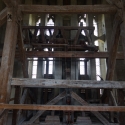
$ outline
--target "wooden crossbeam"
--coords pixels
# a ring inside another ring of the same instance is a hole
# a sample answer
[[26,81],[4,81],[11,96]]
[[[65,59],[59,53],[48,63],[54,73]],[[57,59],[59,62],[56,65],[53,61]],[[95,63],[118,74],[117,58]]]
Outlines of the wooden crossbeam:
[[60,6],[41,5],[20,5],[19,7],[22,12],[27,13],[87,13],[85,14],[90,13],[115,13],[117,10],[115,6],[107,5],[76,5],[78,6],[74,5]]
[[7,7],[3,9],[0,13],[0,27],[5,23],[7,19],[6,20],[7,14]]
[[[67,51],[69,52],[61,51],[50,52],[40,51],[27,51],[26,54],[27,58],[39,57],[43,58],[44,57],[52,58],[50,57],[57,58],[63,57],[66,58],[107,58],[109,57],[109,53],[107,52],[90,52],[76,51]],[[116,59],[124,59],[123,53],[122,52],[118,52],[117,55]]]
[[[71,94],[72,97],[77,101],[84,106],[85,105],[90,105],[88,103],[75,93],[72,91]],[[93,112],[92,110],[92,112],[104,125],[108,125],[109,124],[108,120],[103,117],[99,112]]]
[[104,89],[108,88],[109,89],[113,88],[116,89],[121,89],[125,88],[125,82],[123,81],[104,81],[88,80],[64,80],[48,79],[28,79],[24,78],[24,79],[17,78],[13,78],[11,82],[11,85],[14,86],[29,87],[36,87],[51,88],[87,88],[85,89],[90,88],[97,88],[101,89],[100,88]]
[[109,111],[114,112],[112,111],[121,112],[125,112],[125,106],[74,106],[64,105],[66,106],[58,105],[36,105],[32,104],[34,105],[30,104],[0,104],[0,109],[18,109],[22,110],[20,109],[25,110],[47,110],[51,111],[49,110],[56,111]]
[[[65,97],[66,93],[65,91],[63,92],[56,97],[52,100],[47,103],[46,105],[53,105],[57,103],[57,102]],[[25,122],[21,125],[27,125],[31,124],[45,112],[45,110],[43,111],[39,111],[27,122]]]
[[[44,58],[42,57],[47,58],[52,58],[50,57],[57,58],[63,57],[68,58],[107,58],[109,57],[109,53],[107,52],[90,52],[76,51],[78,52],[74,51],[68,51],[68,53],[64,51],[47,52],[44,51],[26,51],[26,57],[29,58],[39,57]],[[123,52],[117,52],[116,60],[117,59],[124,59],[124,55]],[[16,54],[16,58],[19,58],[19,55],[17,51]],[[0,58],[2,55],[2,51],[0,51]]]

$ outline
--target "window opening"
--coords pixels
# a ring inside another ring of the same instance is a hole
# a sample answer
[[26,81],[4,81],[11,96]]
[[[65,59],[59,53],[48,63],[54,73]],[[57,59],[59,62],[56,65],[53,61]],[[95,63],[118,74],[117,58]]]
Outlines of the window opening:
[[[37,62],[38,58],[33,58],[32,73],[32,77],[34,80],[37,76],[37,70],[38,60]],[[41,19],[38,19],[37,23],[36,21],[36,26],[40,26],[39,25],[41,21]],[[38,30],[37,35],[37,37],[40,33],[40,30]]]
[[[102,79],[98,76],[101,76],[100,63],[100,59],[98,58],[95,59],[96,67],[96,80],[99,81]],[[99,36],[98,35],[97,23],[95,19],[93,21],[93,26],[95,27],[94,34],[95,36]],[[94,42],[96,46],[99,46],[99,43],[97,39],[95,42]],[[94,18],[96,18],[95,15]]]
[[37,76],[37,67],[38,61],[36,61],[38,58],[33,58],[35,61],[33,61],[32,72],[32,77],[34,80]]
[[[36,26],[39,26],[41,22],[41,19],[38,19],[37,23],[36,21]],[[38,29],[37,36],[40,35],[40,30],[39,31]]]
[[[49,19],[48,23],[47,21],[47,26],[54,26],[54,23],[52,19]],[[46,33],[46,35],[50,36],[49,30],[47,30]],[[55,29],[51,29],[51,33],[53,34],[54,30]]]
[[[86,14],[83,15],[85,16],[81,16],[80,14],[79,19],[79,26],[81,26],[85,27],[86,25],[86,21],[85,23],[86,18]],[[84,30],[82,30],[81,34],[84,35],[85,35]]]
[[85,73],[85,64],[84,59],[86,58],[80,58],[80,75],[84,75]]
[[[48,72],[48,74],[53,74],[53,58],[48,58],[47,61],[44,61],[44,74],[46,74]],[[54,23],[53,20],[50,18],[49,21],[47,22],[47,26],[54,26]],[[46,35],[50,36],[50,32],[48,30],[46,31]],[[51,29],[51,33],[53,34],[54,31],[54,29]],[[49,49],[47,48],[44,49],[44,51],[49,51]],[[54,49],[52,48],[51,51],[54,51]],[[49,18],[49,15],[48,15],[48,18]],[[48,71],[46,71],[47,69]],[[47,61],[49,61],[47,62]],[[47,66],[49,66],[47,67]],[[48,63],[48,64],[47,64]]]

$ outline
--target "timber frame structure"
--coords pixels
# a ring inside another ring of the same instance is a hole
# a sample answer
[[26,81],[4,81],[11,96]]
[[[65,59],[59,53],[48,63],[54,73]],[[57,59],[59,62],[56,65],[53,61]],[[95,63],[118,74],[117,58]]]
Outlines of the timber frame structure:
[[[0,52],[1,59],[0,78],[0,125],[52,125],[52,123],[44,123],[40,122],[39,117],[47,110],[52,112],[61,111],[63,112],[63,117],[69,113],[73,119],[73,114],[75,111],[80,112],[90,112],[99,119],[103,125],[125,125],[125,104],[124,99],[125,81],[115,80],[113,79],[116,65],[116,60],[125,60],[125,0],[106,0],[108,4],[92,5],[34,5],[36,4],[28,5],[22,4],[22,0],[2,0],[6,6],[0,13],[0,27],[6,24],[6,29],[3,48]],[[65,79],[49,79],[48,74],[48,69],[46,69],[46,79],[32,79],[29,77],[28,60],[38,57],[44,59],[49,58],[53,58],[61,60],[67,60],[71,57],[71,60],[82,58],[86,58],[86,60],[97,58],[106,59],[107,63],[107,72],[105,81],[89,80],[83,80],[85,79],[77,80],[71,80],[71,72],[68,67],[65,66],[66,70]],[[110,47],[109,51],[98,52],[99,47],[94,45],[91,39],[90,34],[94,32],[94,27],[89,25],[85,27],[79,26],[30,26],[22,25],[23,15],[28,14],[49,14],[56,14],[89,14],[87,15],[96,14],[94,15],[103,14],[112,14],[114,19],[112,28],[112,32],[110,40]],[[48,88],[59,89],[64,90],[54,97],[48,101],[45,99],[46,104],[32,103],[26,100],[31,100],[31,102],[35,102],[34,94],[30,90],[34,88],[40,88],[45,89],[45,94]],[[104,89],[102,97],[100,97],[101,102],[93,105],[86,101],[76,93],[75,93],[74,89]],[[19,60],[21,63],[24,78],[13,78],[14,60]],[[77,30],[76,34],[74,39],[69,40],[65,38],[65,32],[71,30]],[[79,43],[78,44],[80,32],[84,31],[87,38],[87,44]],[[8,115],[9,110],[13,111],[12,123],[8,124],[6,119]],[[11,99],[10,95],[12,86],[15,90],[14,104],[9,103]],[[69,104],[69,97],[77,101],[78,105]],[[119,42],[122,42],[123,51],[117,51],[119,46]],[[66,100],[67,98],[67,105],[58,103],[61,99]],[[62,33],[64,37],[62,38],[57,38],[58,31]],[[44,35],[46,29],[50,34],[50,38]],[[113,94],[114,88],[117,92],[117,101]],[[37,32],[40,31],[41,35],[39,35],[39,40],[37,37]],[[68,123],[72,124],[75,123],[68,119]],[[30,31],[33,31],[32,38],[30,37]],[[81,122],[84,122],[84,117],[81,117]],[[43,51],[46,47],[50,51]],[[61,124],[59,123],[53,122],[54,125]],[[32,45],[32,49],[27,45]],[[89,121],[88,123],[84,125],[90,125]],[[54,33],[50,32],[54,29]],[[50,121],[46,117],[46,121]],[[78,121],[78,116],[77,119],[75,122]],[[54,51],[51,50],[54,48]]]

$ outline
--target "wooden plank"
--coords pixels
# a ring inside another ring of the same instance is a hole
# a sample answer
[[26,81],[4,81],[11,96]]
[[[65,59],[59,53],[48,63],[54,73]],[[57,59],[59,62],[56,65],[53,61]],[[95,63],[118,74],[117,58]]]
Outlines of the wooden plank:
[[40,105],[24,104],[0,104],[0,109],[18,109],[22,110],[20,109],[25,110],[41,110],[56,111],[107,111],[114,112],[112,111],[121,112],[125,112],[125,106],[74,106],[64,105],[66,106],[58,105]]
[[4,8],[0,13],[0,27],[7,21],[6,16],[7,18],[7,8]]
[[104,81],[88,80],[64,80],[48,79],[31,79],[21,78],[23,79],[17,78],[13,78],[11,81],[11,85],[14,86],[29,87],[35,87],[50,88],[87,88],[85,89],[89,88],[87,89],[92,88],[99,88],[106,89],[106,88],[110,89],[112,88],[117,89],[121,89],[125,88],[125,81]]
[[[107,58],[109,57],[109,53],[107,52],[90,52],[76,51],[78,52],[74,51],[67,51],[69,52],[61,51],[50,52],[40,51],[27,51],[26,53],[26,57],[29,58],[38,57],[45,58],[43,57],[48,58],[46,57],[51,58],[51,57],[55,58],[59,58],[61,57],[68,58]],[[117,55],[117,57],[115,58],[119,59],[123,59],[123,57],[124,57],[122,52],[118,52]]]
[[[86,101],[85,102],[82,98],[72,91],[71,94],[72,97],[77,101],[84,106],[85,105],[89,105]],[[104,125],[108,125],[109,124],[108,120],[107,120],[98,112],[92,112]]]
[[[55,104],[60,100],[65,97],[66,93],[67,92],[63,92],[60,94],[52,100],[45,105],[54,105]],[[46,111],[39,111],[27,122],[25,122],[21,125],[26,125],[31,124],[45,112]]]
[[60,6],[43,5],[42,5],[20,5],[19,7],[22,12],[25,13],[55,13],[53,14],[58,13],[87,13],[85,14],[92,13],[115,13],[117,10],[115,6],[107,5],[76,5],[78,6],[74,5]]

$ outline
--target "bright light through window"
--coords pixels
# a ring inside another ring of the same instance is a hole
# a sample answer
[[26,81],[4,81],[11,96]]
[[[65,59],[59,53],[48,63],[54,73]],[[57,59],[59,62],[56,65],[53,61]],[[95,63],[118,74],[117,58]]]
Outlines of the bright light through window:
[[[48,74],[53,74],[53,58],[48,58],[48,63],[49,63],[48,70]],[[44,61],[44,74],[46,74],[47,62],[47,61]]]
[[34,58],[35,61],[33,61],[32,74],[32,78],[34,78],[35,79],[37,75],[37,66],[38,62],[37,59],[39,58]]
[[94,18],[93,23],[94,28],[95,26],[94,35],[97,36],[98,36],[97,23]]
[[84,58],[80,58],[80,75],[84,75],[85,73],[85,69]]
[[[36,24],[36,26],[40,26],[39,25],[41,21],[41,20],[40,18]],[[40,35],[40,30],[38,30],[37,35],[37,36]]]
[[[101,75],[100,66],[100,59],[98,58],[95,59],[96,63],[96,78],[99,82],[101,80],[100,77],[98,77]],[[94,19],[93,21],[93,24],[95,28],[94,33],[95,36],[98,36],[97,23]],[[96,46],[99,46],[98,40],[96,40],[95,43]],[[99,76],[98,76],[98,75],[99,75]]]
[[[79,23],[79,26],[86,26],[86,21],[85,23],[84,19],[81,19]],[[84,32],[83,29],[81,33],[84,35],[86,34]]]
[[[47,26],[54,26],[54,23],[52,19],[50,19],[47,24]],[[48,30],[47,29],[46,33],[49,37],[50,35],[50,34]],[[54,30],[52,28],[51,32],[53,35]]]

